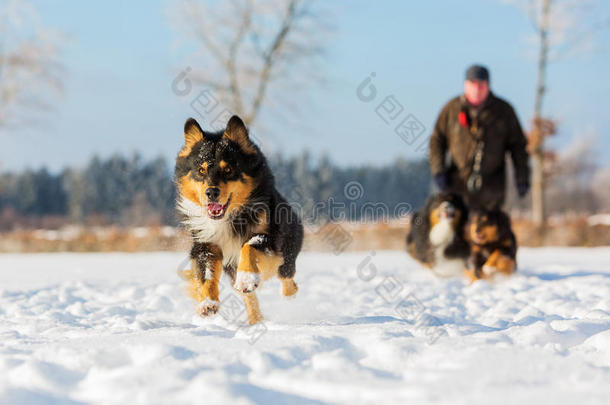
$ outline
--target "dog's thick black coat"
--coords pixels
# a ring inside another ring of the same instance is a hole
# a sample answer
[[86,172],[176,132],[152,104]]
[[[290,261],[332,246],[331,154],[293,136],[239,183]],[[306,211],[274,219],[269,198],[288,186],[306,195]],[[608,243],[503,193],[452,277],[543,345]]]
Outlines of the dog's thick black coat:
[[293,295],[297,288],[292,279],[295,274],[295,263],[302,246],[304,233],[300,218],[275,187],[274,178],[266,159],[258,147],[250,140],[247,129],[239,117],[234,116],[229,121],[225,130],[217,132],[204,132],[193,118],[185,123],[185,145],[178,155],[175,168],[175,180],[178,191],[178,210],[181,214],[183,222],[192,235],[193,245],[191,251],[193,274],[185,277],[191,281],[191,295],[204,305],[203,314],[215,313],[218,307],[218,282],[221,272],[226,272],[239,293],[251,294],[246,300],[251,323],[259,321],[258,306],[252,293],[267,275],[263,273],[275,267],[278,277],[285,281],[284,295]]

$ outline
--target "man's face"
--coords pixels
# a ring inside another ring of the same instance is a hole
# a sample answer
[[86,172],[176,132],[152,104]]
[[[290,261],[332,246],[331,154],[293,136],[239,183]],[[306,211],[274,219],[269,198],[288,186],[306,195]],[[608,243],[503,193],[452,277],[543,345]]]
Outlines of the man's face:
[[464,84],[464,93],[466,98],[471,105],[477,106],[484,102],[487,97],[489,93],[489,81],[473,80],[466,80]]

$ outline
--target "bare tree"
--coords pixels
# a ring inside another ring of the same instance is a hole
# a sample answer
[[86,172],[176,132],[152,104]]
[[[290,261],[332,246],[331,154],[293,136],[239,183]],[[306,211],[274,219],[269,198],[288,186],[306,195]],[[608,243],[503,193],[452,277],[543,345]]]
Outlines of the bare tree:
[[593,177],[593,192],[595,196],[598,210],[602,210],[603,212],[610,213],[610,166],[607,166],[598,170]]
[[538,123],[542,118],[542,106],[545,90],[546,73],[549,47],[549,39],[551,0],[542,0],[542,10],[540,18],[533,17],[538,32],[539,40],[539,49],[536,91],[535,96],[534,119],[535,124],[531,136],[534,142],[530,142],[530,150],[532,154],[532,210],[533,220],[536,225],[540,226],[545,222],[544,185],[544,136]]
[[549,167],[547,159],[550,154],[545,150],[544,139],[555,133],[555,125],[553,121],[543,116],[543,105],[547,88],[547,71],[549,62],[568,56],[576,51],[590,51],[594,49],[594,37],[599,30],[607,26],[610,21],[607,17],[601,16],[597,9],[598,0],[530,0],[526,2],[522,0],[510,1],[517,4],[528,14],[536,33],[536,41],[538,45],[537,66],[537,78],[535,94],[533,125],[529,138],[529,148],[532,155],[533,166],[532,179],[532,214],[535,224],[542,228],[546,220],[545,203],[545,167]]
[[322,18],[324,13],[318,6],[315,0],[245,0],[215,1],[179,0],[170,11],[173,25],[196,44],[194,55],[195,68],[190,76],[194,82],[212,89],[225,105],[234,112],[240,114],[246,123],[251,124],[256,120],[263,106],[273,106],[269,95],[271,88],[280,88],[292,91],[302,89],[323,79],[316,67],[324,53],[325,38],[331,27]]
[[578,138],[574,138],[571,143],[558,152],[552,174],[547,178],[545,191],[547,198],[546,207],[549,215],[568,212],[585,213],[593,213],[597,208],[592,185],[594,176],[597,170],[595,160],[596,143],[594,138],[582,133]]
[[32,110],[47,110],[50,106],[52,97],[62,90],[61,81],[63,70],[59,62],[59,46],[61,40],[58,34],[51,30],[42,28],[35,8],[25,0],[8,0],[0,9],[0,127],[25,123],[27,113],[27,122],[32,122]]

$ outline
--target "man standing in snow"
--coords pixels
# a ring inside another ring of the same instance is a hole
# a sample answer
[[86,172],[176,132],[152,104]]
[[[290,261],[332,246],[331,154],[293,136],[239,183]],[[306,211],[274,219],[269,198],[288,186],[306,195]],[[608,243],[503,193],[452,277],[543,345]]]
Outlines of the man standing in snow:
[[526,196],[529,188],[530,171],[525,137],[513,108],[505,101],[497,97],[490,91],[488,69],[479,65],[473,65],[467,69],[464,87],[464,94],[454,98],[445,105],[437,120],[430,141],[429,157],[431,172],[438,188],[442,191],[452,191],[461,194],[472,208],[500,209],[505,201],[506,176],[505,163],[506,152],[510,153],[514,165],[517,189],[520,197]]

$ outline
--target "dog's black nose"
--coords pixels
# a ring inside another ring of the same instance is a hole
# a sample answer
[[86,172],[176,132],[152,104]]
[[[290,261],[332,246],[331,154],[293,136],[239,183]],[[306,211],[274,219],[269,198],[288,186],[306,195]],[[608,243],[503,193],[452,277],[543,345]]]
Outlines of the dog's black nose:
[[209,200],[213,201],[217,200],[220,195],[220,189],[217,187],[209,187],[211,188],[207,188],[205,192],[206,195]]

